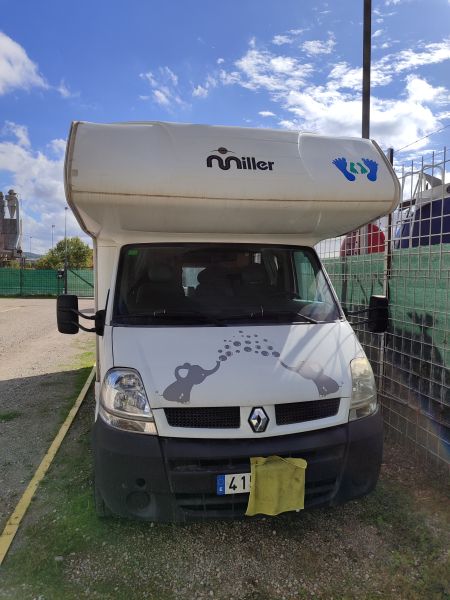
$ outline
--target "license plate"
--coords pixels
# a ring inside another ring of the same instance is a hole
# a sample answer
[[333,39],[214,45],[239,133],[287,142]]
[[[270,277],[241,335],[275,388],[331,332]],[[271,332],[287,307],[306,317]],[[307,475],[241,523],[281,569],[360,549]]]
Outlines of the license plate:
[[218,475],[216,481],[216,489],[217,495],[239,494],[244,493],[250,493],[250,483],[251,473],[240,473],[238,474],[230,474]]

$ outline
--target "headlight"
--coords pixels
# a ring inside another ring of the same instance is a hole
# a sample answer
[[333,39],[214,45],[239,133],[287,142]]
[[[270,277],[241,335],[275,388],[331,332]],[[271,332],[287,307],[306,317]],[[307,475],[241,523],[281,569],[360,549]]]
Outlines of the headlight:
[[376,410],[378,405],[375,381],[372,369],[368,360],[365,358],[357,358],[351,361],[350,365],[352,380],[352,393],[349,416],[349,421],[372,415]]
[[124,430],[156,435],[157,433],[152,411],[149,404],[142,381],[137,371],[130,369],[111,369],[106,375],[102,385],[100,396],[100,414],[104,421],[114,427]]

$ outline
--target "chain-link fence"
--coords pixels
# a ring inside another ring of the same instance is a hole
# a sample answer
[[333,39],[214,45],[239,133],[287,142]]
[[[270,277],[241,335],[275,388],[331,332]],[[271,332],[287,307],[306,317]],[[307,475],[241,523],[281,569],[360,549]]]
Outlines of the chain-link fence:
[[391,215],[347,235],[320,243],[317,249],[323,260],[344,308],[351,311],[368,307],[371,294],[387,294],[390,302],[390,330],[385,334],[371,334],[363,323],[365,317],[350,318],[350,322],[357,322],[355,329],[373,366],[382,400],[384,417],[388,433],[409,442],[415,453],[431,463],[450,469],[450,352],[449,345],[450,323],[450,187],[446,170],[448,162],[445,151],[440,156],[432,155],[428,162],[422,159],[398,170],[403,189],[403,200],[398,209]]
[[[16,269],[8,268],[0,268],[0,296],[57,296],[64,293],[65,281],[63,274],[56,270],[44,270],[21,268]],[[82,297],[92,297],[94,294],[94,277],[92,269],[68,269],[67,274],[67,292]]]

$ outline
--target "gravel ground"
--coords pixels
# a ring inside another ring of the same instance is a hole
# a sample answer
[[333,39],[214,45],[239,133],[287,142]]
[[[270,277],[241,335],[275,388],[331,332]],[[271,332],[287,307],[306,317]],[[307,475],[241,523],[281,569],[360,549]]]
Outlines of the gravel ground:
[[[4,525],[46,451],[64,415],[64,410],[73,391],[73,383],[77,376],[77,357],[83,352],[93,348],[93,337],[85,333],[75,336],[62,335],[56,329],[56,303],[54,299],[0,298],[0,528]],[[80,308],[92,309],[93,300],[80,300]]]
[[375,492],[366,497],[335,508],[318,509],[271,518],[259,517],[233,521],[214,521],[186,524],[156,524],[120,519],[98,519],[94,513],[92,493],[92,459],[89,438],[92,422],[94,401],[92,391],[87,398],[27,516],[4,567],[0,596],[6,600],[78,600],[82,598],[112,600],[274,600],[346,599],[450,600],[450,573],[448,551],[450,547],[450,509],[448,499],[448,483],[415,464],[404,449],[388,441],[385,445],[385,455],[380,482]]

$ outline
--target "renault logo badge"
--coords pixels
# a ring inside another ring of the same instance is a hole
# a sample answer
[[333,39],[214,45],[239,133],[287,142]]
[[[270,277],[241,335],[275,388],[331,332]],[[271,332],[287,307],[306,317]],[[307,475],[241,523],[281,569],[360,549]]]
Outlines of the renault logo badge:
[[261,433],[265,431],[267,427],[269,419],[263,407],[256,407],[251,410],[250,416],[248,421],[251,427],[255,433]]

